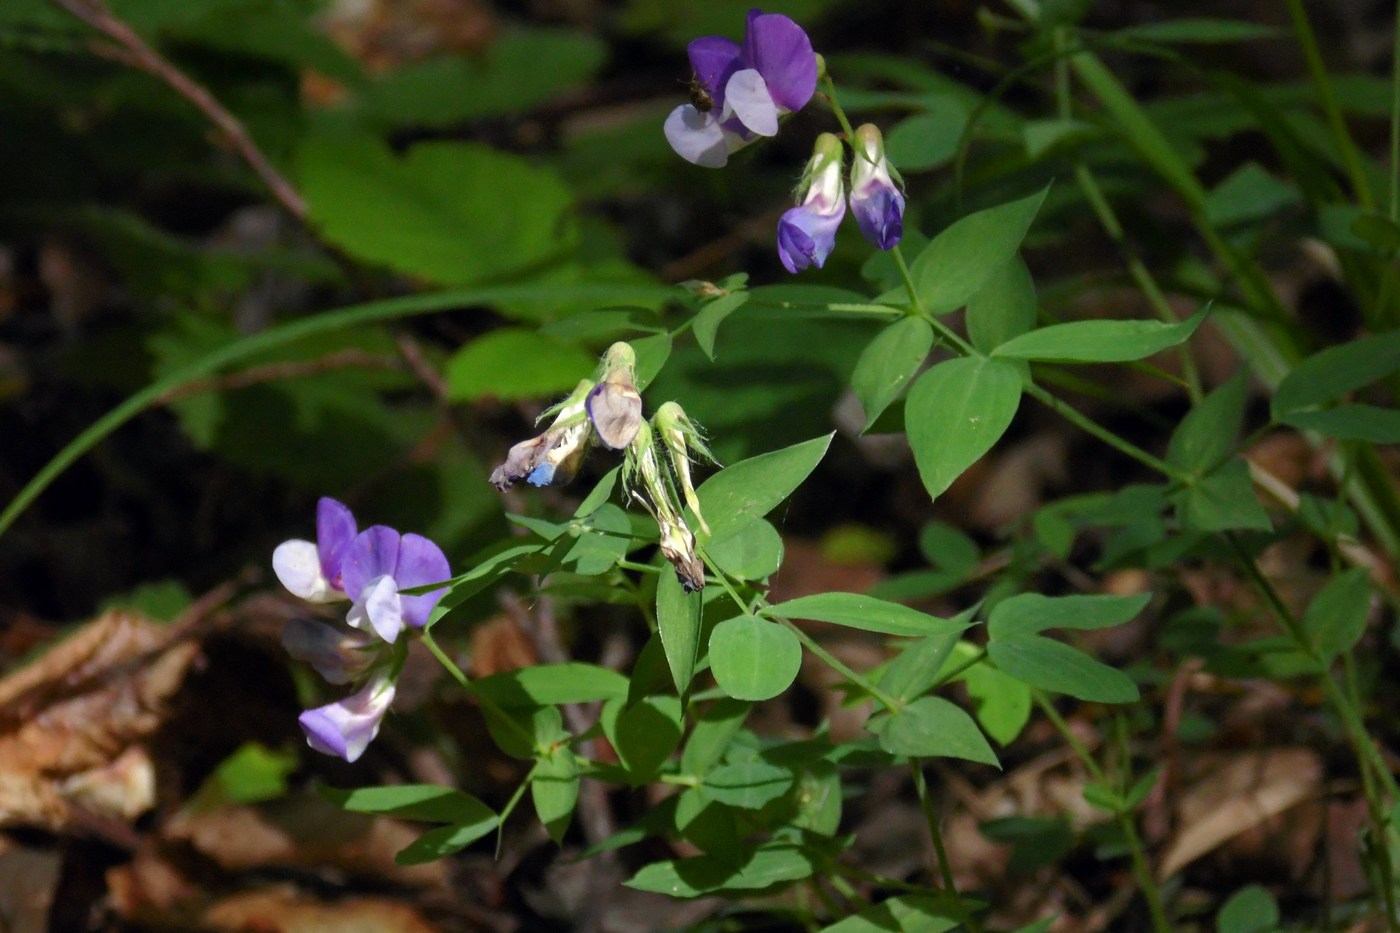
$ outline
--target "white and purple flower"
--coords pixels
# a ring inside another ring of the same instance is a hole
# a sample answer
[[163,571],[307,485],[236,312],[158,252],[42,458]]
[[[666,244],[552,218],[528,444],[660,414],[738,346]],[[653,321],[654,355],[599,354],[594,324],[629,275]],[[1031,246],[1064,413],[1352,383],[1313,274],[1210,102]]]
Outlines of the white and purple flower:
[[317,621],[294,619],[283,630],[283,645],[294,658],[309,662],[330,684],[361,684],[360,688],[345,699],[304,712],[299,720],[311,748],[354,762],[376,735],[379,725],[393,698],[397,673],[401,669],[406,650],[397,642],[404,628],[423,628],[445,589],[409,596],[399,591],[446,580],[451,572],[443,551],[429,539],[378,525],[359,531],[350,509],[334,499],[322,498],[317,505],[317,543],[300,540],[285,541],[274,550],[273,565],[280,582],[295,595],[315,603],[350,598],[346,629]]
[[703,109],[692,103],[675,108],[665,121],[664,132],[673,149],[686,160],[702,167],[724,167],[730,154],[759,137],[776,136],[779,116],[802,109],[814,94],[818,77],[817,59],[808,36],[793,20],[780,14],[766,14],[754,9],[749,15],[743,46],[721,36],[704,36],[689,43],[688,52]]
[[854,150],[849,199],[850,206],[862,235],[871,243],[883,251],[896,246],[902,237],[902,223],[906,200],[892,177],[892,169],[885,155],[883,140],[879,129],[871,124],[864,124],[855,131]]
[[798,190],[801,203],[783,214],[778,223],[777,240],[779,257],[787,271],[794,273],[813,265],[820,268],[834,247],[836,231],[846,211],[842,177],[843,148],[839,138],[824,132],[818,137]]

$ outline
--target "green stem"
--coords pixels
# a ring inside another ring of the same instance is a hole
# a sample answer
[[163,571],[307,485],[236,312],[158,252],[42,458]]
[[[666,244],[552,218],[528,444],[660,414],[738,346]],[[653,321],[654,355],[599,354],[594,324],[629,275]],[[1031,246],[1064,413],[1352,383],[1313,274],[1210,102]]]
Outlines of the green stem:
[[493,699],[476,689],[475,685],[439,644],[433,636],[430,630],[424,629],[420,635],[422,642],[456,682],[476,699],[484,709],[497,716],[498,720],[512,731],[528,745],[534,747],[536,738],[521,726],[514,717],[506,713]]
[[1374,210],[1375,205],[1358,149],[1345,124],[1313,30],[1301,0],[1287,0],[1295,31],[1304,55],[1307,66],[1331,131],[1342,154],[1348,175],[1359,203],[1365,210]]
[[833,656],[814,639],[792,621],[785,619],[777,620],[794,633],[807,650],[852,683],[864,691],[891,712],[896,712],[902,707],[899,701],[883,691],[870,681]]
[[961,895],[956,886],[940,827],[940,820],[929,796],[925,777],[918,761],[912,758],[907,761],[912,773],[917,795],[929,829],[937,863],[936,870],[941,876],[945,891],[956,900],[962,921],[969,933],[982,933],[973,913],[963,901]]
[[854,141],[855,132],[837,98],[834,82],[828,73],[823,79],[823,83],[831,109],[846,136],[848,141]]
[[1127,456],[1176,481],[1187,481],[1187,475],[1172,465],[1123,439],[1090,419],[1062,400],[1032,382],[1028,382],[1025,387],[1026,392],[1073,424]]
[[[1166,915],[1160,892],[1147,861],[1145,849],[1130,813],[1120,809],[1114,813],[1129,850],[1135,876],[1142,894],[1147,903],[1156,933],[1171,933],[1171,926]],[[1102,769],[1079,741],[1068,724],[1041,690],[1032,690],[1035,701],[1097,783],[1108,786]]]
[[895,244],[890,250],[910,298],[912,309],[917,315],[926,319],[930,317],[923,305],[912,278],[909,267],[905,260],[900,244]]

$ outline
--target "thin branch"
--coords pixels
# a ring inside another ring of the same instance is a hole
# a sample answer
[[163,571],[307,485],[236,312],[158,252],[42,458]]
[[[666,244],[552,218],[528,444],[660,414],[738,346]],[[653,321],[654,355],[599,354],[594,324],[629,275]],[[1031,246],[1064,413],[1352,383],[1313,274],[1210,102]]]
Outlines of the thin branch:
[[96,42],[92,47],[96,54],[127,64],[152,75],[190,102],[224,135],[233,149],[253,170],[287,211],[303,223],[307,218],[306,202],[288,180],[281,175],[262,152],[239,120],[218,101],[206,88],[188,76],[148,44],[126,23],[113,14],[102,0],[49,0],[54,4],[81,20],[116,44],[115,49]]

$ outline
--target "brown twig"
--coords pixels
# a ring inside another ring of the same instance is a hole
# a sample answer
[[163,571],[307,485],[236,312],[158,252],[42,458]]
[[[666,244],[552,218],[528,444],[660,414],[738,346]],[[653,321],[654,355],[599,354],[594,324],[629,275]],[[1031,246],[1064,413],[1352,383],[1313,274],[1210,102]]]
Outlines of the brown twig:
[[115,49],[96,42],[92,47],[96,54],[122,62],[152,75],[193,104],[225,137],[233,149],[253,170],[287,211],[304,223],[307,218],[306,202],[287,179],[282,176],[261,151],[238,119],[229,111],[203,86],[192,79],[149,45],[127,24],[112,13],[102,0],[49,0],[54,4],[83,21],[116,44]]

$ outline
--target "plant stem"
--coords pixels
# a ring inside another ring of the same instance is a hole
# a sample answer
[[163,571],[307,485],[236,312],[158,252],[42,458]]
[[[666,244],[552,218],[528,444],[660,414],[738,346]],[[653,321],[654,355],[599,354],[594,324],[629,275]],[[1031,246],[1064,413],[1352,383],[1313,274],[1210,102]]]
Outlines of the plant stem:
[[1073,424],[1127,456],[1176,481],[1187,481],[1187,475],[1167,462],[1130,443],[1087,417],[1061,399],[1032,382],[1028,382],[1025,387],[1026,392]]
[[438,643],[429,630],[423,629],[420,635],[422,642],[458,684],[481,704],[482,708],[497,716],[501,723],[505,725],[527,744],[533,747],[535,743],[535,736],[524,729],[515,718],[506,713],[495,701],[478,690],[469,678]]
[[823,83],[831,109],[846,136],[848,142],[854,140],[855,132],[837,98],[834,82],[829,74],[824,76]]
[[899,244],[895,244],[890,250],[910,298],[912,310],[919,316],[927,319],[931,317],[923,306],[901,248]]
[[778,620],[795,634],[801,643],[813,654],[852,683],[860,688],[892,713],[902,708],[900,702],[883,691],[869,680],[856,672],[831,654],[807,633],[789,619]]
[[[1134,873],[1141,892],[1148,906],[1156,933],[1171,933],[1171,926],[1167,918],[1159,889],[1148,864],[1144,847],[1130,812],[1118,808],[1114,814],[1129,849]],[[1097,763],[1084,747],[1067,723],[1041,690],[1033,690],[1033,696],[1037,704],[1064,739],[1079,760],[1097,783],[1107,786],[1104,773]]]
[[957,901],[962,922],[970,933],[981,933],[981,929],[972,912],[965,904],[956,886],[940,827],[940,820],[929,796],[925,776],[918,760],[911,758],[907,760],[912,774],[917,795],[929,829],[936,860],[936,870],[941,876],[945,891]]

